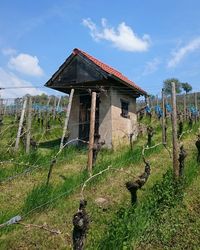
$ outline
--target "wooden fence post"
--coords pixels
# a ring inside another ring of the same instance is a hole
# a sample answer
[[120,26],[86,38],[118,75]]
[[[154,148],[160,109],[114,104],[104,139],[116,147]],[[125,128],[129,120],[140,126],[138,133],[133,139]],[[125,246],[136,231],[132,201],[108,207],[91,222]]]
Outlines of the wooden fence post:
[[[197,98],[197,94],[195,91],[194,95],[195,107],[197,113],[198,107],[198,102]],[[195,122],[197,122],[197,114],[196,112],[195,118]]]
[[49,109],[51,98],[49,95],[46,107],[46,111],[45,124],[45,128],[46,132],[48,130],[47,126],[48,128],[49,119],[50,107]]
[[61,139],[60,148],[61,150],[63,147],[63,145],[66,134],[67,129],[70,115],[72,102],[74,93],[74,89],[71,89],[70,95],[69,98],[69,103],[68,103],[66,115],[65,122],[63,130],[63,134]]
[[176,99],[176,92],[175,83],[173,82],[171,83],[172,87],[172,131],[173,149],[173,165],[175,179],[179,177],[179,170],[178,153],[178,147],[177,130],[177,116]]
[[158,107],[159,103],[159,99],[157,94],[156,96],[156,104]]
[[56,107],[57,99],[55,95],[54,99],[53,110],[53,120],[55,120],[56,114]]
[[3,115],[6,115],[7,113],[7,111],[8,99],[6,99],[4,104],[4,108]]
[[21,133],[22,128],[25,114],[27,103],[27,95],[24,100],[23,106],[20,119],[19,123],[19,127],[18,129],[16,141],[15,146],[15,151],[17,151],[19,147],[19,144]]
[[28,109],[27,124],[27,129],[26,144],[26,153],[29,153],[30,151],[30,145],[31,133],[31,129],[32,113],[32,98],[30,95],[28,98]]
[[61,95],[58,100],[58,102],[56,108],[57,113],[59,110],[59,108],[61,100]]
[[187,119],[187,113],[186,106],[187,108],[186,99],[186,94],[184,94],[183,99],[184,113],[184,121],[188,120]]
[[92,92],[91,108],[90,119],[90,128],[89,139],[89,143],[88,160],[88,171],[91,177],[92,173],[93,157],[93,150],[94,138],[95,122],[96,105],[96,92]]
[[162,108],[163,112],[162,117],[162,141],[163,145],[166,145],[166,131],[165,127],[166,125],[165,118],[166,120],[165,105],[165,100],[164,89],[162,89]]
[[0,96],[0,118],[3,118],[3,100]]

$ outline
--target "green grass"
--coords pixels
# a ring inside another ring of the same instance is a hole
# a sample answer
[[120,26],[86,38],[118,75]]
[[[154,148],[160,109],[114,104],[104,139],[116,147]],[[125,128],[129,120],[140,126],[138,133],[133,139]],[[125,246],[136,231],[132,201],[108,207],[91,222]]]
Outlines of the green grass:
[[[87,184],[85,195],[88,201],[88,210],[92,220],[87,242],[86,249],[130,249],[134,248],[143,249],[147,248],[152,249],[170,247],[180,231],[182,233],[181,225],[187,222],[188,214],[194,219],[190,212],[184,209],[184,202],[187,191],[192,185],[199,173],[198,167],[195,163],[196,158],[193,154],[189,159],[185,172],[186,178],[179,183],[174,183],[171,170],[171,162],[165,149],[161,146],[145,151],[145,157],[153,164],[153,170],[148,182],[139,194],[139,203],[135,207],[130,207],[130,197],[125,188],[119,186],[125,183],[126,179],[143,172],[142,154],[142,147],[146,142],[146,136],[135,143],[133,151],[128,147],[122,147],[116,151],[103,150],[98,157],[97,163],[94,169],[94,174],[112,165],[112,169],[95,178]],[[53,169],[50,185],[46,186],[46,178],[51,160],[59,150],[58,144],[48,148],[49,140],[55,141],[56,135],[47,134],[40,148],[29,155],[25,155],[23,148],[20,149],[20,155],[15,155],[10,152],[9,157],[2,155],[2,159],[8,159],[13,155],[15,163],[2,168],[0,175],[1,179],[25,170],[28,167],[22,164],[34,164],[36,160],[43,166],[40,170],[33,171],[31,176],[24,177],[24,187],[30,186],[18,199],[15,206],[6,206],[0,213],[0,223],[4,222],[17,214],[24,215],[27,222],[38,224],[47,222],[50,226],[55,227],[63,231],[65,239],[71,232],[71,221],[73,214],[77,209],[80,196],[80,185],[89,177],[85,169],[87,160],[86,150],[73,147],[68,147],[59,155],[58,160]],[[69,249],[70,240],[64,241],[41,231],[33,230],[28,231],[20,226],[14,225],[1,230],[2,243],[3,249],[19,249],[21,245],[28,249],[33,249],[36,240],[42,249]],[[103,211],[96,206],[94,202],[95,197],[106,195],[111,203],[107,211]],[[158,123],[155,128],[156,133],[153,138],[153,144],[160,142],[161,134],[161,128]],[[11,182],[10,189],[16,187],[16,192],[12,189],[12,194],[19,192],[21,183]],[[185,134],[182,139],[187,145],[190,138],[192,134]],[[180,212],[182,217],[179,221],[175,213]],[[199,124],[195,124],[193,133],[197,131]],[[194,238],[193,246],[197,246],[198,240]],[[163,225],[158,225],[160,220],[164,221]],[[6,198],[2,200],[2,204],[6,203]],[[64,165],[72,167],[68,170]],[[191,223],[191,233],[194,229]],[[173,221],[175,226],[170,228]],[[160,168],[155,167],[160,164]],[[62,173],[62,178],[58,177]],[[74,167],[78,164],[78,168]]]
[[[112,220],[112,222],[108,225],[105,236],[98,242],[94,239],[89,245],[89,249],[131,249],[142,241],[142,249],[145,249],[145,240],[149,239],[149,234],[153,235],[157,233],[157,237],[163,242],[162,247],[166,246],[169,239],[177,226],[177,224],[172,225],[168,222],[168,227],[161,231],[158,223],[162,221],[163,217],[171,218],[171,211],[177,206],[181,204],[184,196],[184,192],[192,182],[199,172],[199,167],[197,164],[194,155],[190,160],[190,161],[185,172],[185,177],[178,182],[174,180],[173,175],[171,170],[168,170],[161,180],[156,181],[153,187],[149,190],[147,190],[144,198],[139,204],[132,207],[126,207],[122,206],[116,213]],[[170,230],[169,229],[169,224],[171,225]],[[174,213],[174,218],[177,218]]]

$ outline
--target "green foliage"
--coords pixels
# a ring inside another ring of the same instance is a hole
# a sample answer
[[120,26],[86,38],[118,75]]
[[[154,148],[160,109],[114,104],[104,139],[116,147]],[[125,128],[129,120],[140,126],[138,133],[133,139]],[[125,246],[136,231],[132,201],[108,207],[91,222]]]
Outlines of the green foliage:
[[[25,214],[34,209],[37,207],[37,212],[40,211],[42,211],[49,206],[50,203],[47,202],[52,198],[53,194],[53,188],[51,185],[47,185],[43,184],[41,185],[33,188],[33,190],[28,195],[25,201],[23,209],[23,213],[25,213]],[[39,206],[44,205],[41,207]]]
[[[156,185],[149,189],[149,185],[145,186],[145,192],[139,194],[139,203],[133,207],[128,206],[126,201],[121,200],[122,195],[120,193],[120,204],[115,203],[115,208],[116,213],[111,209],[102,213],[89,202],[88,210],[91,216],[93,221],[88,237],[90,240],[86,249],[132,249],[138,245],[144,248],[150,238],[153,242],[149,244],[155,244],[160,240],[160,248],[153,247],[149,249],[164,249],[165,246],[169,247],[173,247],[173,241],[178,234],[181,222],[176,214],[181,212],[185,217],[193,219],[194,218],[177,207],[183,205],[182,201],[185,189],[193,180],[198,174],[198,169],[195,163],[196,157],[194,157],[185,172],[187,177],[177,183],[173,181],[172,174],[170,170],[165,174],[161,180],[155,179],[150,181],[150,188],[154,182]],[[7,170],[12,169],[13,173],[18,173],[18,170],[22,171],[28,167],[20,163],[29,163],[33,166],[38,160],[37,164],[43,165],[40,175],[39,184],[37,179],[36,185],[26,193],[25,200],[22,199],[22,206],[14,207],[9,208],[9,213],[0,213],[0,221],[4,222],[8,219],[17,214],[23,215],[31,211],[28,219],[35,220],[34,223],[38,223],[36,216],[31,217],[32,213],[40,213],[48,209],[56,207],[56,211],[52,210],[51,216],[55,214],[63,214],[63,218],[67,217],[68,209],[75,200],[70,200],[69,205],[64,199],[76,191],[79,192],[78,188],[88,177],[87,171],[80,168],[80,172],[70,172],[63,171],[61,179],[59,175],[61,172],[57,171],[63,162],[72,165],[80,164],[81,158],[86,153],[86,149],[78,149],[75,147],[68,147],[59,155],[53,176],[48,187],[40,182],[45,183],[48,168],[51,160],[59,150],[59,145],[55,143],[54,147],[52,147],[54,140],[50,141],[50,148],[46,142],[51,137],[54,139],[54,133],[46,136],[43,145],[40,144],[39,149],[32,151],[30,155],[26,155],[21,148],[19,155],[14,155],[16,162],[9,169],[4,168],[2,173],[6,173],[9,177]],[[142,159],[141,151],[145,140],[143,137],[141,142],[136,142],[132,151],[127,147],[122,147],[119,151],[105,150],[99,153],[97,163],[94,169],[94,174],[110,166],[117,169],[135,167]],[[112,169],[95,178],[87,184],[87,189],[92,190],[91,187],[100,181],[106,183],[106,177],[113,174]],[[158,159],[161,155],[162,145],[145,152],[146,158],[152,154],[157,155]],[[20,226],[14,226],[3,228],[5,247],[12,235],[4,235]],[[155,128],[156,133],[155,138],[155,144],[161,132],[160,126]],[[14,236],[13,243],[22,231],[17,232],[13,232]],[[58,224],[58,228],[63,226],[63,220],[59,217],[62,222]],[[102,223],[104,228],[98,228],[98,224]],[[194,132],[198,128],[198,124],[194,125]],[[86,162],[85,157],[83,163],[83,167],[85,167]],[[96,208],[97,217],[94,217],[94,212]],[[193,246],[198,246],[196,240]],[[186,134],[182,138],[190,136]],[[95,232],[97,235],[93,234],[93,227]],[[32,239],[36,241],[34,234]],[[10,159],[6,155],[5,159]],[[17,163],[21,164],[17,168]],[[160,172],[159,168],[155,172]],[[55,218],[55,226],[57,222]],[[56,248],[55,245],[51,246]],[[42,213],[40,219],[42,219]],[[101,218],[94,220],[99,217]]]
[[167,78],[164,82],[163,88],[166,95],[170,95],[171,93],[171,83],[174,82],[175,84],[176,89],[176,93],[179,93],[177,94],[181,93],[181,91],[182,83],[176,78],[169,78],[168,80]]
[[187,83],[182,83],[182,88],[186,93],[187,95],[191,90],[192,92],[192,87],[189,83],[185,82]]
[[[199,171],[199,169],[196,163],[195,157],[194,156],[185,172],[185,178],[181,178],[178,182],[174,180],[172,170],[168,170],[161,180],[157,181],[153,187],[149,191],[141,202],[137,205],[133,207],[123,207],[118,210],[108,227],[106,234],[99,242],[94,242],[90,245],[90,249],[94,248],[101,249],[130,249],[138,243],[146,241],[149,237],[150,232],[155,232],[151,235],[157,234],[157,238],[163,242],[163,246],[173,236],[179,226],[178,221],[178,217],[174,214],[172,219],[171,213],[180,203],[181,205],[184,195],[184,191],[192,182]],[[161,221],[170,220],[175,220],[175,223],[169,223],[167,228],[162,231],[158,230]]]
[[[176,196],[176,202],[173,206],[163,207],[159,208],[151,224],[147,229],[140,239],[139,245],[141,249],[142,248],[151,246],[150,249],[162,249],[164,248],[169,249],[173,248],[174,249],[198,249],[195,247],[199,246],[200,238],[195,236],[199,235],[199,228],[196,224],[197,221],[200,225],[199,214],[199,208],[196,215],[190,211],[188,211],[186,206],[184,202],[181,202],[187,193],[186,192],[178,193],[182,195]],[[185,177],[180,186],[183,192],[188,189],[188,188],[198,176],[199,172],[199,169],[194,156],[189,163],[189,165],[185,172]],[[194,196],[198,196],[200,195],[194,192]],[[187,233],[187,230],[189,225],[191,226]],[[190,232],[191,236],[187,237]],[[186,237],[182,237],[185,233]],[[195,240],[191,241],[190,238]],[[169,199],[165,197],[167,201]]]
[[[158,216],[159,212],[169,207],[174,207],[178,201],[182,199],[182,182],[175,182],[173,179],[173,175],[171,170],[168,170],[166,174],[163,176],[162,180],[157,182],[151,189],[148,194],[142,202],[136,206],[126,208],[124,207],[120,208],[116,214],[108,228],[106,234],[98,244],[98,249],[131,249],[130,241],[134,245],[140,237],[145,231],[152,222],[154,217]],[[97,247],[93,244],[91,248]]]

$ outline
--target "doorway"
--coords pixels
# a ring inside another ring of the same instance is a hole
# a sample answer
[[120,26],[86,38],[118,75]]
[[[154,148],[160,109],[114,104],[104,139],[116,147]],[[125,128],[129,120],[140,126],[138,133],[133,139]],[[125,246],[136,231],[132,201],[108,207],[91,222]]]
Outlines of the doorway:
[[[86,140],[84,141],[89,141],[90,122],[90,118],[91,100],[91,95],[80,95],[80,101],[79,120],[79,139]],[[96,101],[96,105],[95,124],[95,133],[98,133],[99,131],[99,106],[100,100],[99,102],[99,97],[97,97]]]

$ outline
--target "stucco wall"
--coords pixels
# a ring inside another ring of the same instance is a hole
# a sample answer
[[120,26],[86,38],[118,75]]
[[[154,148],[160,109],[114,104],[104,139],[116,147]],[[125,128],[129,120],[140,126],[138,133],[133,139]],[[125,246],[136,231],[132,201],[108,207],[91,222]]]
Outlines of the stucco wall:
[[73,99],[71,109],[71,111],[69,119],[68,129],[70,132],[70,136],[68,140],[69,140],[73,139],[78,138],[79,134],[79,124],[78,126],[79,120],[79,110],[80,102],[79,97],[76,92],[76,90],[73,97]]
[[[121,144],[129,143],[129,134],[134,133],[133,139],[136,139],[137,131],[137,127],[136,104],[136,100],[135,98],[122,93],[119,91],[111,88],[106,95],[101,95],[100,99],[99,112],[99,133],[101,137],[101,140],[105,140],[105,146],[108,148],[116,147]],[[73,98],[71,111],[68,128],[70,132],[69,140],[79,137],[79,110],[80,102],[79,97],[76,92]],[[125,101],[129,102],[129,114],[130,118],[125,118],[121,116],[121,99]]]
[[107,94],[108,95],[101,95],[100,99],[99,112],[99,133],[101,137],[101,140],[105,140],[105,146],[108,148],[112,148],[112,131],[111,112],[111,95],[109,90]]
[[[136,98],[130,96],[122,93],[116,89],[112,89],[111,92],[111,100],[112,106],[111,104],[112,135],[112,143],[114,147],[115,147],[121,144],[128,143],[129,143],[129,137],[132,132],[134,134],[133,139],[136,139],[137,133],[137,125],[136,104]],[[125,118],[121,116],[121,99],[125,101],[129,102],[129,113],[130,118]]]

